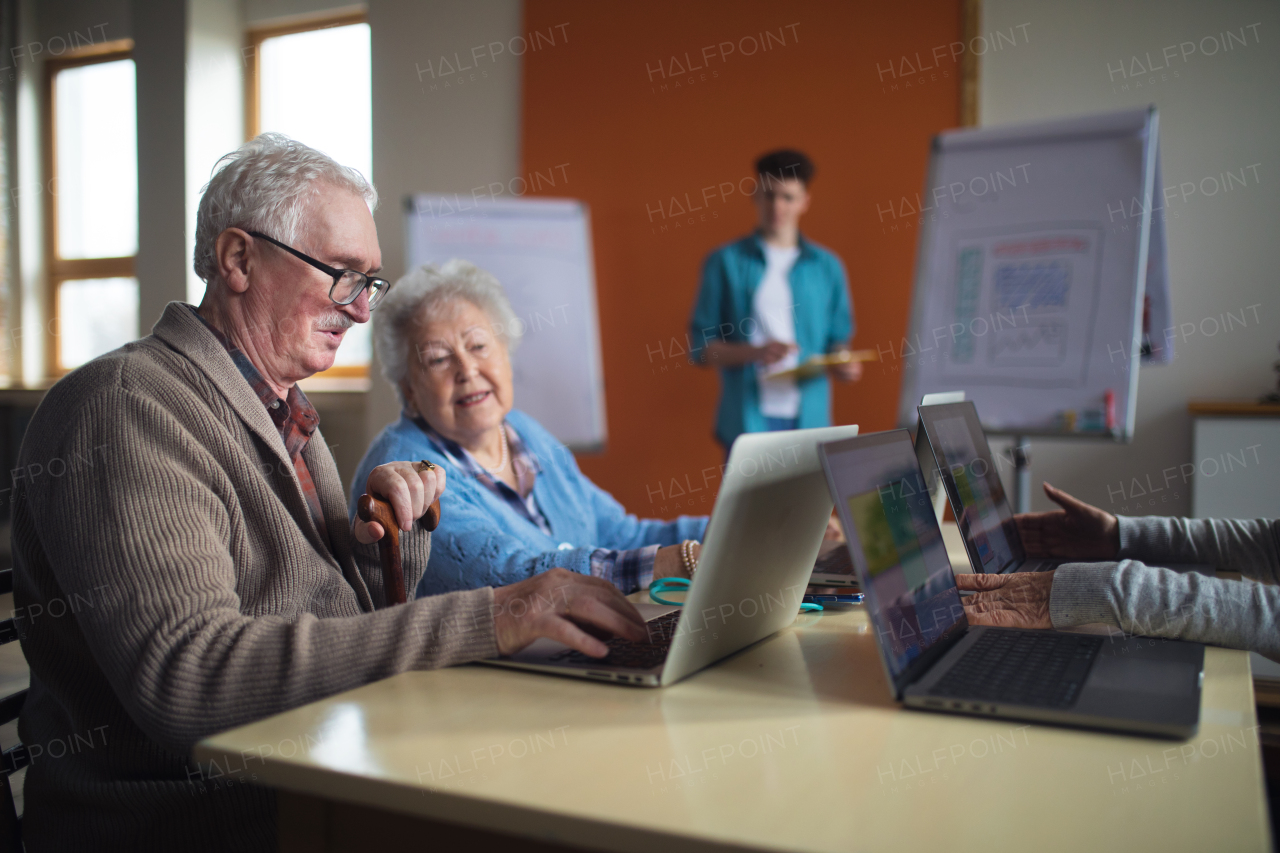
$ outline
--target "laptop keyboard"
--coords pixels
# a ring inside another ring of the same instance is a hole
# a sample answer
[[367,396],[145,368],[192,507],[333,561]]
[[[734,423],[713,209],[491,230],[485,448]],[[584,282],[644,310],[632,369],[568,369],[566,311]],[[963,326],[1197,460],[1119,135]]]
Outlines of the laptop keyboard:
[[1028,706],[1063,708],[1072,706],[1104,641],[1096,636],[1002,629],[986,631],[930,690],[930,696],[969,699]]
[[649,642],[634,642],[617,636],[605,641],[610,651],[604,658],[594,658],[573,649],[566,649],[549,657],[550,661],[644,669],[649,669],[661,665],[667,656],[681,611],[676,610],[649,621],[646,625],[649,635]]

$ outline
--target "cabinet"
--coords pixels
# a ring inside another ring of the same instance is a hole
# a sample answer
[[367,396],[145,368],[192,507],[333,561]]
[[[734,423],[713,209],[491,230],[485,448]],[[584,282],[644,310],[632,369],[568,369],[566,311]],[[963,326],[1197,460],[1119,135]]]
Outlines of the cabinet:
[[1195,471],[1192,477],[1192,515],[1201,518],[1280,518],[1280,406],[1241,402],[1206,401],[1190,403],[1189,408],[1194,420],[1193,455]]

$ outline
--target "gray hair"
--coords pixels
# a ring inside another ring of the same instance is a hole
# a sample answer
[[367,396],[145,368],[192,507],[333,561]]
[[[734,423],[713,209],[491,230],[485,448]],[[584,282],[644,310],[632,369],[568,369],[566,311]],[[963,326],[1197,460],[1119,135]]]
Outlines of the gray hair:
[[215,246],[218,237],[226,228],[236,227],[260,231],[290,245],[295,244],[306,205],[325,186],[347,190],[363,198],[371,211],[377,206],[377,191],[359,171],[339,164],[323,153],[278,133],[263,133],[221,158],[215,166],[215,173],[203,189],[198,209],[193,263],[196,274],[208,284],[217,278]]
[[410,351],[414,345],[412,333],[422,315],[439,309],[449,303],[464,300],[483,310],[490,319],[492,329],[511,353],[517,347],[523,331],[523,323],[517,318],[501,285],[493,275],[465,260],[451,259],[437,269],[434,265],[423,265],[401,277],[378,305],[372,316],[372,333],[377,356],[384,374],[404,403],[402,384],[407,374]]

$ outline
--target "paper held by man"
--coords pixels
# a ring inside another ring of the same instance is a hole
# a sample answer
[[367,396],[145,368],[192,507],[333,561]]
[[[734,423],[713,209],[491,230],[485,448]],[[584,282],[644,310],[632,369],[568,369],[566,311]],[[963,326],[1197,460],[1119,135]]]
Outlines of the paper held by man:
[[871,362],[879,360],[879,353],[873,349],[863,350],[844,350],[823,355],[813,355],[798,366],[764,374],[767,379],[806,379],[821,373],[826,367],[853,362]]

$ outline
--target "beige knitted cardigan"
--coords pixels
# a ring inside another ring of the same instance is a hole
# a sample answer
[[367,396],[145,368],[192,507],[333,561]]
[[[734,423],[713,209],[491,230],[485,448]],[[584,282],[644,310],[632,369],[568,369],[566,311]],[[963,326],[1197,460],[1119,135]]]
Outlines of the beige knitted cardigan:
[[[275,850],[275,799],[269,788],[229,780],[219,769],[195,765],[190,752],[197,739],[407,670],[445,666],[495,655],[491,588],[444,595],[385,610],[375,547],[360,546],[350,535],[342,483],[319,430],[305,449],[333,546],[323,546],[282,441],[266,410],[225,351],[188,306],[171,302],[150,336],[97,359],[60,380],[47,394],[27,429],[14,481],[15,602],[32,685],[20,722],[20,735],[36,755],[25,782],[27,850]],[[404,535],[406,587],[413,590],[428,560],[429,534]]]

